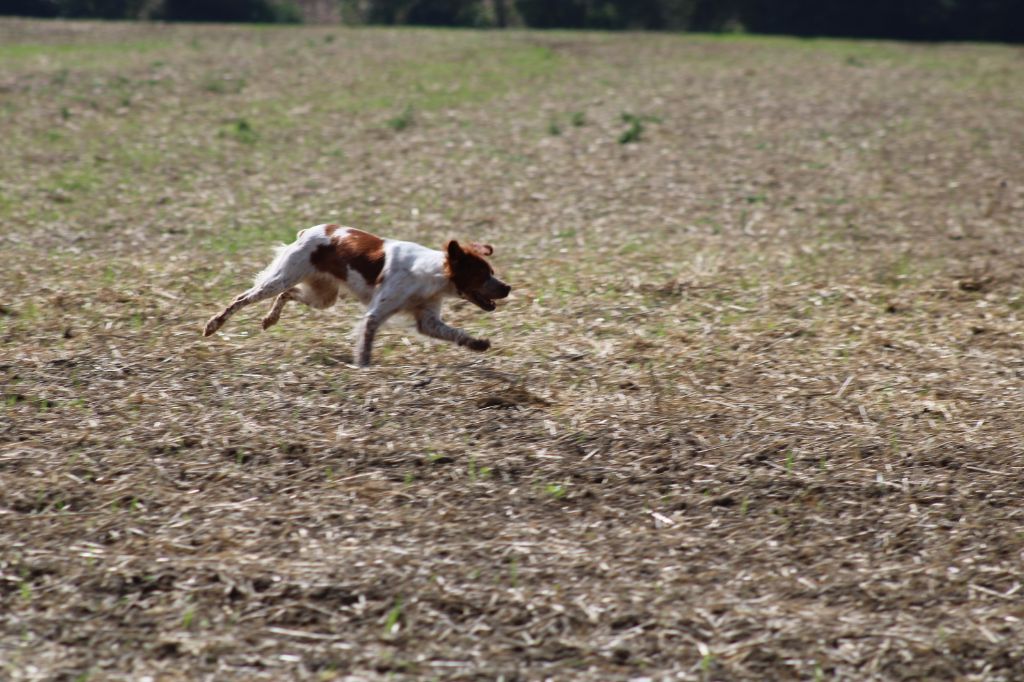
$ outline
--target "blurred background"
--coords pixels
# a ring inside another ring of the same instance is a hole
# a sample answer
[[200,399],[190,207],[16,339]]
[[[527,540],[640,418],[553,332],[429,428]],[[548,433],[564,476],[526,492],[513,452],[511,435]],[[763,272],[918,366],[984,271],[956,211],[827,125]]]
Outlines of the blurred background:
[[567,28],[727,32],[904,39],[911,40],[973,40],[1016,42],[1024,41],[1024,2],[1017,0],[835,0],[519,0],[4,0],[0,5],[0,14],[45,17],[164,20],[177,21],[433,25],[437,26]]

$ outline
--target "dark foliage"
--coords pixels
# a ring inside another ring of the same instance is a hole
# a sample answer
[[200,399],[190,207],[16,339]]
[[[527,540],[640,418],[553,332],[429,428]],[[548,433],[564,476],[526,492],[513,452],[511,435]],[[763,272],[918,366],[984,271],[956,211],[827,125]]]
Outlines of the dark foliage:
[[615,0],[517,0],[514,5],[526,26],[625,29],[645,29],[715,31],[741,29],[756,33],[770,33],[816,36],[865,37],[916,40],[992,40],[1014,42],[1024,41],[1024,3],[1019,0],[907,0],[893,3],[887,0]]
[[155,3],[148,3],[143,0],[0,0],[0,15],[83,18],[122,19],[154,18],[175,21],[255,22],[279,22],[292,23],[301,21],[301,15],[295,5],[286,0],[165,0]]
[[0,7],[0,14],[18,16],[55,17],[59,15],[61,9],[57,0],[5,0]]
[[[484,4],[478,0],[373,0],[369,2],[346,2],[341,3],[349,8],[344,14],[352,21],[374,24],[408,24],[434,26],[474,26],[503,24],[495,18],[485,19]],[[498,3],[503,10],[506,4]]]
[[[636,29],[713,31],[743,30],[755,33],[924,40],[989,40],[1024,43],[1024,0],[804,0],[339,0],[348,19],[364,23],[470,26],[502,26],[518,24],[538,28]],[[0,14],[112,18],[148,17],[184,21],[264,22],[301,21],[300,11],[288,0],[160,0],[154,4],[137,0],[0,0]]]
[[873,37],[918,40],[987,40],[1024,41],[1024,3],[1017,0],[905,0],[896,4],[885,0],[862,0],[858,2],[816,2],[812,0],[747,0],[736,5],[737,13],[744,25],[753,32],[780,33],[809,36]]
[[295,6],[287,3],[276,3],[269,0],[164,0],[161,11],[157,12],[160,18],[175,21],[245,22],[273,23],[300,23],[301,16]]
[[101,18],[107,19],[130,18],[138,15],[143,0],[4,0],[0,5],[0,14],[44,17]]
[[685,29],[690,27],[692,15],[700,0],[567,0],[560,2],[549,2],[545,0],[517,0],[515,6],[526,25],[536,27],[574,27],[608,29]]

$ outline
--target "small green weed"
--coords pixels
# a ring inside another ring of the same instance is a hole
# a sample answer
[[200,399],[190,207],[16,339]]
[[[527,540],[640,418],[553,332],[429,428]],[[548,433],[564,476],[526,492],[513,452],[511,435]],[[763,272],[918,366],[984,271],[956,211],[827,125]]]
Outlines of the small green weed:
[[222,136],[230,137],[241,143],[251,145],[256,143],[260,137],[250,122],[246,118],[241,118],[230,122],[226,128],[222,131]]
[[567,490],[565,486],[556,483],[546,484],[544,489],[546,494],[555,499],[562,500],[567,494]]
[[475,458],[470,458],[468,465],[468,475],[471,481],[483,480],[489,478],[493,470],[489,467],[479,467],[476,462]]
[[209,76],[202,82],[201,87],[204,91],[216,94],[236,94],[241,92],[245,87],[247,83],[244,78],[234,78],[223,76]]
[[390,636],[396,634],[400,626],[399,622],[402,614],[402,601],[400,596],[396,597],[393,606],[388,613],[385,621],[384,632],[384,636]]
[[618,142],[623,145],[637,142],[641,139],[644,129],[643,123],[638,120],[635,120],[630,123],[630,127],[619,136]]
[[395,132],[400,132],[409,128],[415,123],[414,109],[410,104],[398,115],[387,120],[385,124]]
[[639,142],[641,139],[645,129],[645,122],[658,123],[661,119],[655,116],[647,115],[638,116],[624,111],[621,115],[622,121],[630,126],[618,138],[619,144],[627,144]]

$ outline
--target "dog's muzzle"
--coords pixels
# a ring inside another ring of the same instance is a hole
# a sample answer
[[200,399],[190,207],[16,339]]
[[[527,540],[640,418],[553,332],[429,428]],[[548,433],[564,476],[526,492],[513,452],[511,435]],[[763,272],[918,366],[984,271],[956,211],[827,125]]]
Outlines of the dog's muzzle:
[[488,312],[493,312],[496,308],[495,300],[507,298],[511,291],[512,287],[492,276],[478,291],[464,293],[464,297],[482,309]]

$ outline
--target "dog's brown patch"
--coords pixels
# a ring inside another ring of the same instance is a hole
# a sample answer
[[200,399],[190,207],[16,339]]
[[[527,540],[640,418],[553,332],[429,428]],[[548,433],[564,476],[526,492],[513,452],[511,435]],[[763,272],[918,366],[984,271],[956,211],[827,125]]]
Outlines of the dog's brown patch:
[[466,293],[476,291],[485,284],[493,272],[489,263],[474,250],[464,250],[457,241],[451,239],[446,246],[445,274],[453,283],[458,291]]
[[342,280],[346,280],[348,272],[348,263],[341,254],[336,244],[324,244],[317,247],[310,256],[310,260],[314,267],[323,272],[326,272]]
[[351,229],[341,241],[339,245],[349,260],[350,266],[358,272],[369,285],[378,283],[384,264],[385,257],[384,248],[384,240],[374,235],[355,229]]
[[340,228],[340,225],[336,224],[328,224],[324,226],[324,231],[326,236],[331,237],[336,230]]
[[[383,269],[385,257],[384,250],[384,240],[374,235],[355,229],[350,229],[342,238],[333,240],[331,244],[319,246],[310,256],[311,263],[319,270],[329,273],[342,280],[346,280],[349,267],[359,273],[368,284],[373,285],[378,283]],[[330,235],[339,227],[333,224],[324,229]]]

